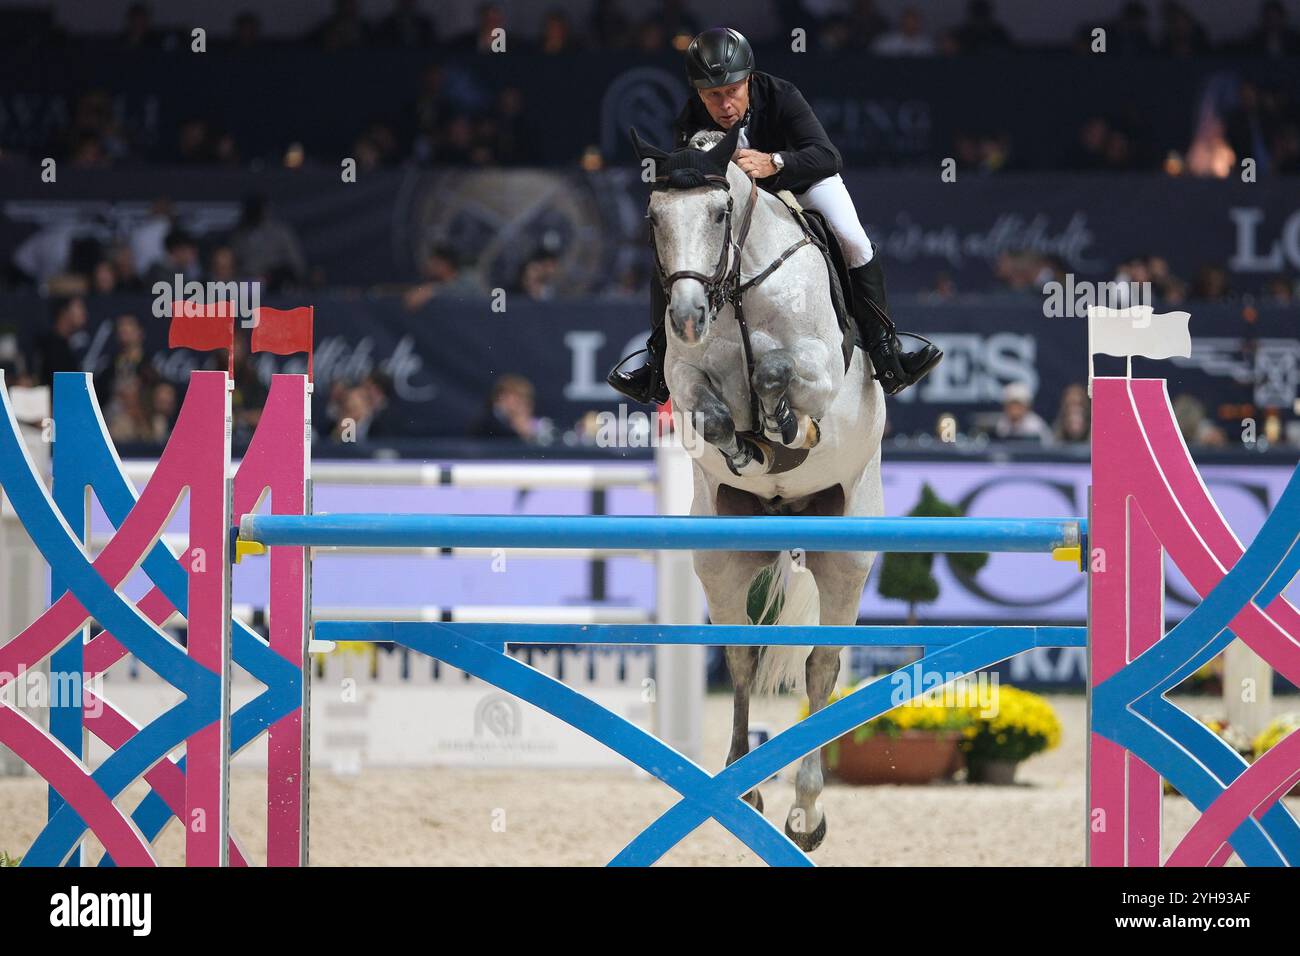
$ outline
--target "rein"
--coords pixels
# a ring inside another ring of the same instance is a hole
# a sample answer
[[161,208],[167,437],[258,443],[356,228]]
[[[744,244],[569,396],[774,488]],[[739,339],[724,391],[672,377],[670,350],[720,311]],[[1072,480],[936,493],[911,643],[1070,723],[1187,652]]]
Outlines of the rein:
[[[749,232],[758,198],[758,185],[752,179],[750,194],[742,214],[738,234],[733,237],[731,230],[734,201],[729,194],[724,223],[725,241],[716,266],[711,276],[692,270],[679,270],[670,274],[665,273],[658,255],[653,225],[650,230],[650,241],[656,270],[666,297],[670,296],[673,283],[683,278],[695,279],[705,286],[709,308],[715,315],[726,304],[730,303],[740,330],[747,371],[746,381],[750,402],[752,435],[760,435],[763,418],[761,404],[752,384],[755,366],[749,329],[744,316],[743,295],[774,273],[798,250],[812,241],[807,234],[786,249],[765,268],[750,279],[742,281],[740,275],[742,254]],[[726,175],[710,174],[705,177],[707,186],[731,190]],[[653,189],[672,188],[666,185],[667,176],[656,177]]]

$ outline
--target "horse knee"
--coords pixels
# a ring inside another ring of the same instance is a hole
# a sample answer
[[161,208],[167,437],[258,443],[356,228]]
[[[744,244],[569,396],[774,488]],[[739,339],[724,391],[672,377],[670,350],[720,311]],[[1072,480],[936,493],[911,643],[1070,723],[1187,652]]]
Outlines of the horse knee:
[[730,446],[735,438],[735,425],[728,407],[717,395],[706,389],[701,389],[695,393],[695,404],[692,410],[692,423],[696,432],[702,436],[707,443],[716,447]]
[[764,400],[770,402],[784,393],[788,388],[796,373],[795,363],[792,355],[783,348],[763,354],[757,363],[753,375],[753,386]]

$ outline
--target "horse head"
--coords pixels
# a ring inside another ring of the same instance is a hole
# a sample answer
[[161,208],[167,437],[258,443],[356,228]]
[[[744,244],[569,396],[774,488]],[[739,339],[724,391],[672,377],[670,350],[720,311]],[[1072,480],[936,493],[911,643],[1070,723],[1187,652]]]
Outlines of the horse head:
[[728,166],[740,135],[738,124],[706,149],[686,146],[668,153],[642,140],[634,128],[630,135],[637,155],[651,175],[652,189],[647,212],[658,274],[668,297],[667,321],[669,330],[685,345],[701,345],[724,300],[727,279],[737,257],[733,235],[734,205],[728,179]]

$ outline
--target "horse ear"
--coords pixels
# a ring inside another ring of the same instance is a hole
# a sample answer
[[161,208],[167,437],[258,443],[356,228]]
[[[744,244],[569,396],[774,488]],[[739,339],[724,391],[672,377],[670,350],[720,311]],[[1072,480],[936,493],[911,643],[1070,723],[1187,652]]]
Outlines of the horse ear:
[[657,162],[668,158],[668,154],[642,139],[634,127],[630,127],[629,132],[634,150],[639,160],[651,159]]
[[721,174],[726,175],[728,165],[737,146],[740,130],[740,123],[736,122],[724,137],[709,150],[708,154]]

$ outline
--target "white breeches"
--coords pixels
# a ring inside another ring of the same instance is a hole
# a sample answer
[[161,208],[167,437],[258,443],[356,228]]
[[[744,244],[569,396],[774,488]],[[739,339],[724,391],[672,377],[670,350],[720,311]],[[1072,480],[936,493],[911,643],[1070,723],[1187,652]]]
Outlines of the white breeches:
[[851,197],[840,175],[836,174],[815,183],[797,197],[802,206],[821,212],[839,241],[850,269],[869,263],[873,256],[871,243],[860,222]]

